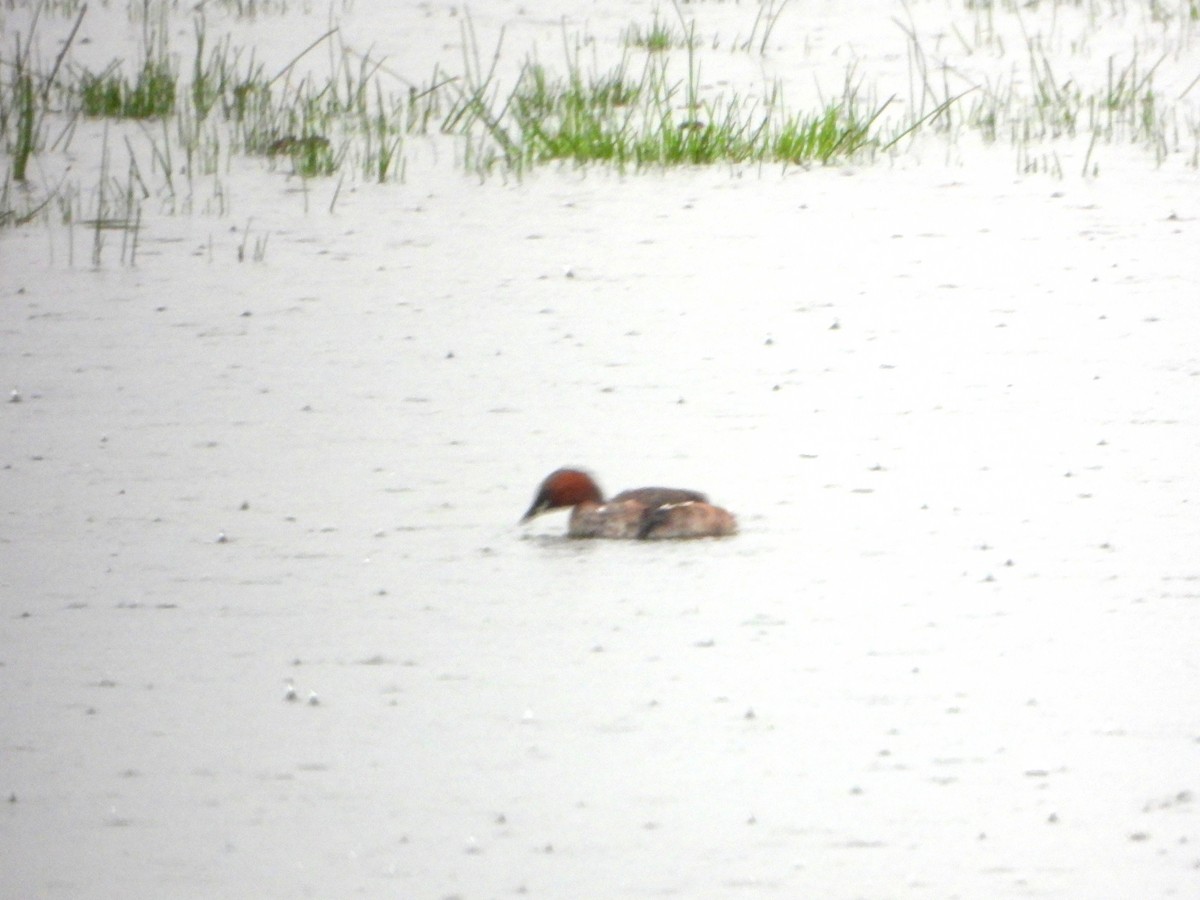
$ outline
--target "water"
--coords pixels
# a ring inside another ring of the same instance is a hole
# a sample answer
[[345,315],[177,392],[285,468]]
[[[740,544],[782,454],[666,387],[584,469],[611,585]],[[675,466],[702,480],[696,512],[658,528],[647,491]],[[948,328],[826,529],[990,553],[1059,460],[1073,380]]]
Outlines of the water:
[[[519,182],[468,178],[446,157],[399,185],[346,185],[312,182],[307,201],[283,175],[252,166],[228,176],[229,215],[146,216],[135,268],[112,253],[93,271],[85,232],[37,225],[0,235],[4,386],[17,389],[0,441],[3,749],[6,895],[139,896],[1189,897],[1196,886],[1196,492],[1194,170],[1109,150],[1101,179],[1016,177],[1008,147],[947,164],[926,158],[809,171],[539,172]],[[566,541],[564,516],[516,525],[542,476],[563,463],[590,466],[608,491],[655,483],[702,489],[741,518],[738,538],[673,544]],[[560,15],[496,7],[471,11],[480,31],[556,31]],[[431,17],[449,43],[459,22],[434,8],[399,11],[379,41],[413,40]],[[296,13],[252,25],[264,54],[289,55],[270,40],[314,20]],[[647,8],[585,13],[598,35]],[[247,230],[268,237],[263,260],[237,259]],[[375,21],[362,3],[338,15],[350,34]],[[834,49],[849,39],[823,17],[815,39]]]

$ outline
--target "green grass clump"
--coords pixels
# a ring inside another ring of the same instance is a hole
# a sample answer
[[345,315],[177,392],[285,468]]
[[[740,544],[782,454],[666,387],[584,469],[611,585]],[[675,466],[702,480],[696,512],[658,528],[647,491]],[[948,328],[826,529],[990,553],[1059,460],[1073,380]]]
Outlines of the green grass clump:
[[673,81],[666,58],[651,55],[639,79],[630,79],[626,62],[601,75],[586,76],[575,60],[570,62],[566,76],[555,77],[539,64],[527,63],[507,97],[487,83],[473,86],[447,121],[446,128],[474,138],[472,161],[482,173],[498,165],[520,172],[534,165],[557,161],[612,164],[620,168],[753,162],[795,164],[830,163],[878,145],[870,130],[878,111],[864,117],[853,90],[815,115],[789,114],[782,104],[778,87],[766,102],[753,102],[737,97],[702,97],[697,66],[690,55],[687,80]]
[[585,79],[576,68],[567,79],[554,79],[541,65],[526,65],[509,100],[514,134],[501,142],[524,161],[541,162],[557,159],[572,159],[578,162],[598,160],[623,161],[623,147],[627,140],[629,110],[640,94],[641,86],[627,79],[623,65],[597,78]]
[[78,88],[81,107],[85,115],[96,117],[147,119],[169,116],[174,110],[176,97],[176,77],[167,59],[147,59],[132,82],[118,73],[116,62],[100,74],[85,73]]
[[771,137],[770,157],[779,162],[804,164],[816,161],[826,165],[840,156],[852,156],[876,141],[871,134],[870,126],[881,110],[876,111],[870,119],[863,119],[853,105],[834,104],[815,116],[792,116]]
[[[28,162],[35,149],[40,116],[35,99],[35,92],[32,77],[18,61],[13,71],[9,87],[11,104],[5,111],[11,111],[14,120],[12,141],[6,143],[6,148],[12,159],[12,179],[18,182],[26,181]],[[8,135],[8,127],[3,130]]]
[[625,33],[625,42],[627,46],[657,53],[665,52],[674,48],[688,47],[694,44],[694,34],[678,35],[667,22],[662,21],[656,12],[649,27],[641,27],[635,24],[628,27]]
[[[28,191],[14,189],[14,185],[27,186],[29,161],[43,148],[45,119],[50,110],[49,94],[62,64],[74,41],[83,17],[81,10],[70,32],[48,72],[35,71],[35,65],[31,55],[38,16],[34,16],[30,34],[24,43],[19,32],[14,35],[15,54],[11,63],[0,58],[0,70],[7,72],[7,79],[0,87],[0,130],[4,153],[12,160],[0,191],[0,227],[22,224],[30,220],[48,206],[51,197],[32,198]],[[22,198],[19,207],[14,200],[18,195]]]

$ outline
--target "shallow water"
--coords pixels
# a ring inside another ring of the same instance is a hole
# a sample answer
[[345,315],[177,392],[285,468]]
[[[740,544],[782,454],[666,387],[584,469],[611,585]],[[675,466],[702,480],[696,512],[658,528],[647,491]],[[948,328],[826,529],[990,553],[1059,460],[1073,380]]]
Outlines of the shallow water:
[[[133,266],[87,267],[90,236],[41,225],[0,234],[0,375],[22,401],[1,406],[0,701],[5,711],[2,893],[13,896],[816,897],[1190,897],[1200,881],[1197,824],[1197,481],[1195,171],[1112,150],[1100,179],[1015,177],[1007,150],[991,149],[962,164],[926,158],[809,171],[539,172],[518,183],[467,178],[445,157],[402,185],[358,186],[311,185],[308,205],[278,173],[231,173],[229,216],[150,216]],[[559,464],[587,464],[609,491],[658,482],[700,489],[740,515],[736,539],[666,544],[567,542],[563,517],[516,525],[541,477]],[[264,262],[237,262],[247,223],[269,239]],[[483,31],[518,15],[500,3],[472,14]],[[349,30],[371,19],[361,2],[345,18]],[[453,42],[450,16],[426,9]]]

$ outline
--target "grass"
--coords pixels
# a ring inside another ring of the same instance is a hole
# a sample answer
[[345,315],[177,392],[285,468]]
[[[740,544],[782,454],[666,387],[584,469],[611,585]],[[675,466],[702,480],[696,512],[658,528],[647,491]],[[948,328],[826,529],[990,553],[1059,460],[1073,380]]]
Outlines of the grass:
[[[54,149],[69,150],[75,131],[75,116],[114,124],[133,165],[164,211],[195,212],[197,180],[213,176],[213,199],[204,206],[222,213],[227,208],[217,179],[236,156],[258,157],[300,179],[331,178],[352,165],[363,178],[383,182],[402,177],[404,137],[424,133],[436,116],[440,93],[417,84],[397,89],[398,76],[383,72],[381,62],[338,45],[336,27],[320,35],[277,71],[267,72],[253,55],[232,46],[229,36],[210,42],[202,14],[194,18],[195,52],[180,74],[167,42],[165,22],[152,2],[137,0],[136,11],[143,23],[142,61],[132,70],[118,58],[96,73],[69,66],[69,40],[51,68],[40,72],[30,53],[33,35],[14,34],[11,58],[0,53],[0,131],[3,135],[6,169],[0,194],[0,226],[20,224],[47,210],[53,197],[76,206],[63,220],[94,223],[115,221],[102,207],[113,195],[107,182],[88,191],[69,190],[62,184],[47,188],[51,195],[24,199],[14,185],[26,182],[32,162],[45,150],[47,120],[65,122]],[[298,62],[321,46],[332,46],[329,76],[295,76]],[[87,10],[81,7],[74,25],[76,31]]]
[[[866,154],[880,143],[871,130],[883,107],[864,106],[849,81],[842,97],[813,113],[789,111],[778,84],[764,97],[753,98],[732,94],[711,94],[702,87],[695,41],[689,39],[681,44],[686,49],[685,72],[679,77],[661,42],[645,42],[641,68],[637,70],[628,54],[610,71],[587,72],[576,53],[568,53],[564,72],[556,73],[529,59],[511,89],[504,90],[478,64],[465,67],[475,76],[460,88],[459,99],[442,126],[464,136],[470,149],[468,164],[484,175],[498,167],[519,174],[544,163],[609,164],[621,169],[742,163],[804,165],[833,162]],[[658,17],[646,34],[662,33]]]
[[[42,77],[33,71],[30,54],[41,8],[34,15],[30,33],[23,47],[20,31],[14,35],[14,56],[11,63],[8,83],[0,92],[0,132],[5,136],[5,149],[12,159],[10,177],[12,181],[26,182],[29,160],[40,147],[43,140],[43,126],[48,108],[48,94],[57,74],[76,37],[83,18],[83,10],[79,12],[69,34],[48,73]],[[5,221],[0,213],[0,225]]]
[[297,5],[286,0],[201,0],[196,6],[196,10],[222,11],[241,19],[253,19],[260,16],[273,15],[285,15],[291,7]]
[[[435,70],[425,82],[412,82],[383,59],[345,47],[336,23],[314,38],[281,67],[268,71],[253,51],[233,45],[230,33],[210,40],[206,12],[243,18],[288,12],[288,0],[204,0],[195,7],[189,51],[183,56],[171,47],[166,0],[128,0],[130,21],[141,25],[144,41],[133,63],[115,59],[95,73],[73,65],[74,39],[89,9],[68,0],[23,0],[33,12],[28,34],[9,29],[0,52],[0,136],[3,142],[0,227],[16,227],[58,209],[61,221],[92,228],[93,246],[103,252],[117,231],[136,234],[145,203],[167,213],[230,212],[225,177],[237,160],[250,160],[302,183],[334,178],[334,204],[345,181],[404,181],[410,146],[452,146],[461,167],[480,176],[525,174],[545,165],[610,166],[626,172],[677,166],[734,165],[814,166],[869,161],[930,144],[956,147],[971,135],[984,145],[1011,146],[1017,171],[1062,177],[1071,169],[1096,178],[1111,146],[1140,147],[1157,166],[1176,156],[1200,168],[1200,117],[1194,107],[1200,76],[1171,85],[1200,31],[1200,0],[1040,0],[965,0],[948,27],[919,27],[909,6],[897,36],[908,47],[908,101],[878,100],[860,62],[848,60],[841,92],[796,109],[784,97],[797,86],[768,80],[786,0],[757,2],[746,38],[698,40],[697,21],[710,10],[692,2],[629,25],[605,42],[562,26],[563,58],[558,66],[545,65],[532,51],[507,81],[502,36],[490,58],[480,54],[469,15],[461,17],[463,56],[460,73]],[[104,122],[104,157],[98,183],[81,187],[64,162],[81,127],[92,133]],[[59,16],[73,26],[48,65],[32,51],[41,16]],[[759,73],[743,81],[706,82],[701,68],[724,67],[741,52],[758,54]],[[1132,29],[1140,38],[1096,60],[1095,44],[1114,28]],[[124,238],[123,259],[136,258],[136,240]],[[325,70],[311,61],[318,49],[330,60]],[[583,47],[594,48],[588,65],[580,59]],[[714,58],[720,46],[736,53]]]
[[695,46],[696,41],[693,27],[685,26],[685,33],[676,33],[671,26],[660,18],[659,13],[655,12],[651,23],[647,26],[632,24],[625,31],[625,42],[628,47],[640,48],[653,53],[665,52],[675,48],[687,48]]
[[11,111],[15,119],[14,136],[10,149],[12,156],[12,179],[18,182],[26,181],[29,160],[40,143],[40,130],[41,114],[35,99],[33,79],[27,69],[18,47],[17,60],[14,64],[11,82]]
[[118,73],[118,63],[114,63],[100,75],[85,73],[82,77],[78,90],[82,112],[86,115],[96,117],[145,119],[169,116],[174,111],[177,78],[166,58],[146,60],[132,82]]
[[[1089,177],[1099,176],[1103,148],[1125,145],[1143,149],[1157,166],[1176,154],[1195,168],[1200,162],[1200,123],[1185,101],[1196,81],[1181,92],[1170,92],[1156,83],[1167,63],[1187,60],[1200,10],[1197,0],[1154,3],[1135,9],[1119,2],[1053,2],[1034,28],[1037,6],[977,0],[967,6],[973,12],[974,27],[954,31],[961,55],[931,58],[913,20],[897,21],[909,43],[910,105],[918,111],[937,104],[940,113],[930,127],[952,143],[971,133],[987,144],[1007,144],[1014,148],[1018,172],[1064,176],[1064,161],[1082,155],[1079,172]],[[1152,36],[1127,42],[1128,50],[1099,57],[1103,67],[1097,67],[1092,43],[1117,19],[1128,19],[1141,15]],[[986,65],[989,59],[1002,60],[1004,66]],[[1151,55],[1143,47],[1159,45]]]

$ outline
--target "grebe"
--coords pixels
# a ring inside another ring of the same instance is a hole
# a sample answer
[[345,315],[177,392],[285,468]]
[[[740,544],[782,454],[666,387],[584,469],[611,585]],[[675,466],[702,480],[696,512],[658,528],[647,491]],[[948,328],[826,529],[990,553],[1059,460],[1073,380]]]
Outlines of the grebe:
[[672,539],[730,535],[737,531],[736,518],[725,509],[710,504],[704,494],[684,489],[649,487],[623,491],[606,502],[592,475],[577,469],[563,468],[552,472],[541,484],[533,502],[521,521],[526,522],[542,513],[561,508],[571,508],[567,536],[579,538],[644,539]]

